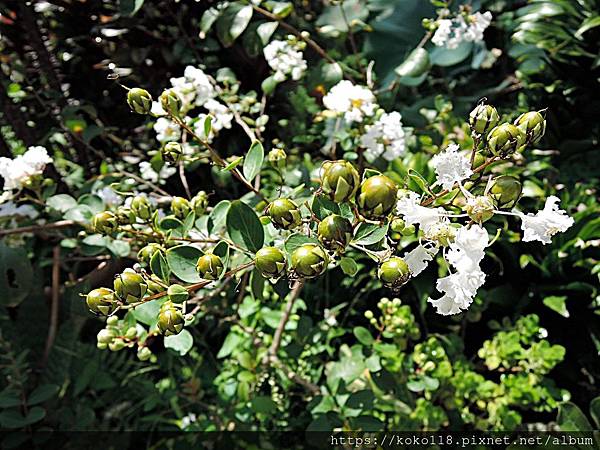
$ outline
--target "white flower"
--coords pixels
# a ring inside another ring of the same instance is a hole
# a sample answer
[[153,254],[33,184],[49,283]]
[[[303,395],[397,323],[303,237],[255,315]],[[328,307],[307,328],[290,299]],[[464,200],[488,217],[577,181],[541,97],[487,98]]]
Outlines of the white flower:
[[438,252],[438,248],[429,249],[420,244],[402,257],[408,266],[412,276],[414,277],[421,273],[426,268],[428,264]]
[[456,232],[456,236],[454,242],[450,246],[447,256],[448,261],[458,272],[463,271],[467,272],[479,269],[479,265],[485,254],[485,248],[487,247],[489,238],[486,230],[480,226],[471,226],[470,228],[466,227],[462,227]]
[[437,177],[436,185],[438,184],[447,190],[451,190],[455,183],[460,183],[472,175],[473,173],[469,159],[463,154],[459,152],[460,149],[458,144],[451,144],[444,151],[434,156],[431,160],[431,164],[435,170]]
[[234,117],[232,112],[224,105],[215,100],[212,99],[205,102],[204,107],[208,110],[210,114],[213,118],[212,123],[212,128],[215,132],[220,130],[223,128],[231,129],[231,123]]
[[432,38],[432,43],[437,46],[443,46],[449,49],[456,49],[461,42],[479,42],[483,40],[483,35],[486,28],[491,24],[492,18],[492,13],[488,11],[484,13],[478,12],[465,18],[462,14],[452,19],[442,19],[437,22],[438,27],[435,32]]
[[263,50],[265,58],[270,67],[275,71],[274,77],[278,81],[282,81],[286,79],[288,75],[294,80],[299,80],[307,69],[307,63],[303,58],[302,52],[289,42],[280,40],[273,40]]
[[32,219],[38,216],[38,212],[32,205],[26,204],[17,206],[16,204],[11,201],[5,202],[7,203],[0,204],[0,218],[3,217],[19,216],[28,217]]
[[434,45],[439,46],[444,46],[448,40],[452,31],[452,20],[447,19],[443,19],[438,21],[438,27],[435,32],[431,40]]
[[4,190],[10,190],[22,188],[24,182],[30,177],[34,175],[41,174],[47,164],[52,162],[52,158],[48,154],[46,149],[41,146],[32,146],[23,154],[12,159],[4,157],[0,158],[0,175],[4,180]]
[[153,169],[150,162],[144,161],[139,163],[140,176],[144,179],[154,183],[158,182],[160,178],[161,181],[167,179],[175,173],[177,169],[169,166],[165,164],[158,173]]
[[559,198],[555,196],[551,196],[546,199],[544,209],[539,211],[535,214],[519,214],[522,220],[521,227],[524,233],[523,241],[528,242],[537,240],[545,244],[552,242],[550,238],[559,232],[564,232],[574,224],[574,219],[566,214],[566,211],[559,209],[558,204]]
[[421,230],[425,232],[433,226],[441,222],[444,222],[448,220],[444,209],[440,207],[438,208],[433,208],[425,207],[420,205],[420,196],[414,192],[409,192],[408,194],[398,200],[396,209],[398,214],[402,216],[407,226],[418,224]]
[[91,192],[101,198],[107,207],[115,206],[121,204],[123,200],[121,196],[112,188],[110,186],[106,186],[102,188]]
[[166,111],[163,109],[161,103],[157,101],[153,101],[152,104],[151,109],[151,113],[155,116],[162,116],[167,115]]
[[181,127],[169,119],[164,117],[159,117],[153,127],[157,134],[156,138],[159,142],[164,143],[172,141],[178,141],[181,137]]
[[372,116],[377,106],[375,97],[371,91],[366,87],[358,86],[347,80],[342,80],[330,89],[328,94],[324,96],[323,101],[326,108],[338,114],[343,114],[346,121],[351,122],[361,122],[365,116]]
[[485,29],[490,25],[492,20],[492,13],[488,11],[484,13],[478,12],[470,16],[469,17],[470,24],[464,30],[463,37],[464,41],[471,42],[479,42],[483,40],[484,34]]
[[390,113],[384,113],[374,124],[367,127],[367,131],[361,138],[361,146],[366,147],[365,156],[368,161],[372,162],[380,156],[389,161],[393,160],[404,154],[406,149],[405,134],[402,124],[400,112],[392,112]]
[[214,87],[208,76],[201,69],[191,66],[187,66],[184,71],[184,76],[188,81],[192,83],[195,89],[195,105],[201,106],[208,100],[216,96],[216,92]]

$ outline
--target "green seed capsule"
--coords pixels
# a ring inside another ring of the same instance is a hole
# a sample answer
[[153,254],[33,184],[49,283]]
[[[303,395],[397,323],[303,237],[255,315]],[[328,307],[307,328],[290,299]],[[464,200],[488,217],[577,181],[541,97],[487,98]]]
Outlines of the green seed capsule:
[[168,287],[167,291],[168,299],[174,303],[182,303],[186,301],[189,297],[189,293],[185,287],[177,284],[175,284]]
[[139,302],[148,291],[148,286],[143,277],[132,269],[127,268],[121,274],[117,275],[114,280],[114,289],[116,294],[119,298],[127,303],[134,303]]
[[508,123],[504,123],[494,128],[488,135],[488,147],[492,153],[497,156],[503,157],[514,153],[524,145],[526,136],[521,130],[514,125]]
[[161,155],[164,161],[174,164],[178,163],[182,160],[183,156],[183,148],[181,144],[177,142],[167,142],[161,149]]
[[320,242],[328,249],[342,254],[352,238],[353,232],[353,228],[349,220],[339,215],[332,214],[321,221],[318,227],[318,237]]
[[498,208],[505,208],[509,209],[514,207],[520,198],[522,193],[522,185],[516,177],[505,175],[498,177],[494,180],[489,192],[490,195]]
[[190,202],[186,199],[182,197],[173,197],[171,203],[171,211],[174,216],[180,219],[185,219],[191,211],[191,207]]
[[296,228],[301,225],[302,219],[300,210],[296,203],[291,200],[283,198],[279,198],[268,205],[267,211],[272,223],[278,228],[289,230]]
[[199,217],[203,215],[206,211],[208,207],[209,203],[208,194],[204,191],[200,191],[190,200],[190,205],[196,216]]
[[499,121],[499,116],[497,111],[492,105],[480,104],[473,109],[469,117],[469,124],[472,130],[480,135],[484,135],[496,126]]
[[488,196],[477,196],[468,199],[465,206],[464,210],[473,221],[480,224],[488,220],[493,217],[494,213],[494,205],[492,199]]
[[91,222],[94,232],[102,234],[109,235],[116,231],[119,227],[119,224],[117,218],[113,213],[108,211],[104,211],[94,215]]
[[255,256],[255,266],[264,278],[279,278],[284,274],[286,267],[286,259],[284,253],[279,249],[275,247],[264,247],[258,251]]
[[407,282],[410,277],[410,271],[406,262],[401,257],[392,257],[382,262],[378,269],[378,277],[387,288],[397,289]]
[[133,88],[128,91],[127,98],[127,102],[132,111],[138,114],[142,114],[144,115],[150,113],[152,107],[152,103],[153,99],[149,92],[143,89],[139,88]]
[[117,305],[116,300],[115,293],[111,290],[107,288],[100,288],[90,291],[86,296],[86,304],[91,311],[97,314],[107,316],[115,310]]
[[293,276],[300,278],[314,278],[324,273],[329,263],[329,257],[323,248],[315,244],[305,244],[295,249],[291,256],[291,268]]
[[360,182],[359,174],[355,167],[350,162],[343,160],[329,161],[323,163],[321,170],[321,190],[333,201],[337,203],[348,201],[352,199],[358,189]]
[[283,149],[279,148],[275,148],[268,153],[267,158],[268,162],[274,167],[280,170],[284,169],[286,165],[287,155]]
[[144,221],[149,220],[152,216],[154,209],[150,201],[147,196],[143,195],[137,195],[132,199],[130,207],[132,214],[137,217]]
[[140,347],[137,352],[137,356],[140,361],[145,361],[149,359],[152,355],[152,354],[151,350],[147,347]]
[[117,335],[116,331],[107,329],[102,329],[97,335],[97,341],[98,343],[107,344],[111,343],[113,340]]
[[145,246],[138,251],[137,257],[139,261],[148,265],[149,265],[152,258],[157,252],[164,252],[163,248],[160,244],[156,243],[150,243]]
[[162,107],[164,111],[176,117],[179,117],[181,111],[182,105],[182,101],[181,99],[174,89],[168,89],[163,91],[159,98]]
[[201,278],[208,280],[217,280],[223,272],[224,268],[223,262],[219,256],[209,253],[207,253],[199,258],[196,265],[196,268]]
[[546,120],[540,111],[531,111],[520,115],[513,124],[522,131],[526,136],[527,143],[537,143],[545,133],[546,127]]
[[157,325],[160,331],[166,336],[179,334],[182,330],[185,324],[185,320],[181,311],[174,307],[169,307],[162,309],[159,313],[158,321]]
[[359,193],[357,197],[357,204],[360,212],[366,219],[380,219],[384,217],[392,211],[396,204],[398,188],[395,182],[383,175],[377,175],[364,180],[360,187]]

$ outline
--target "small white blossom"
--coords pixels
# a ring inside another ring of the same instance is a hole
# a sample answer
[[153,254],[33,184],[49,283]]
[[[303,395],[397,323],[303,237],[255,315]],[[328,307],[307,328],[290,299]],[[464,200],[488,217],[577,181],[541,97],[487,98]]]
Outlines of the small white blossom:
[[391,161],[403,155],[406,150],[405,133],[403,127],[400,113],[395,112],[385,113],[373,124],[367,127],[367,131],[361,138],[361,146],[366,148],[365,155],[368,161],[372,162],[380,156],[389,161]]
[[220,130],[223,128],[231,129],[231,124],[234,116],[232,112],[224,105],[215,100],[212,99],[205,102],[204,106],[209,112],[213,119],[212,122],[212,128],[215,132]]
[[158,182],[160,178],[161,181],[167,179],[175,173],[177,169],[169,166],[165,164],[158,173],[153,169],[150,162],[144,161],[139,163],[140,176],[144,179],[154,183]]
[[294,80],[299,80],[303,75],[307,68],[307,62],[303,58],[302,52],[295,46],[288,41],[278,40],[273,40],[263,50],[265,58],[270,67],[275,71],[274,77],[278,81],[284,81],[289,75]]
[[116,206],[121,204],[123,200],[121,196],[112,188],[110,186],[106,186],[102,188],[91,192],[96,195],[102,199],[104,203],[107,207]]
[[491,23],[492,19],[492,13],[488,11],[484,13],[478,12],[468,16],[466,20],[463,15],[459,15],[453,19],[442,19],[437,22],[438,26],[432,38],[432,43],[437,46],[449,49],[455,49],[460,44],[464,42],[482,42],[484,32]]
[[449,19],[442,19],[438,21],[438,27],[435,32],[431,40],[434,45],[439,46],[444,46],[448,40],[452,32],[452,26],[453,22]]
[[34,175],[41,174],[45,168],[46,165],[52,162],[52,158],[48,154],[47,150],[41,146],[32,146],[23,154],[12,159],[4,157],[0,157],[0,175],[4,180],[4,190],[11,190],[21,188],[28,178]]
[[419,244],[418,246],[409,252],[408,252],[402,257],[408,266],[412,276],[414,277],[421,273],[428,265],[428,264],[438,252],[438,248],[429,249],[423,245]]
[[181,137],[181,130],[180,126],[169,119],[164,117],[159,117],[155,123],[153,127],[157,135],[156,137],[159,142],[164,143],[172,141],[178,141]]
[[444,151],[434,156],[431,160],[431,164],[435,170],[437,177],[436,185],[441,185],[444,189],[451,190],[455,183],[460,183],[472,175],[471,164],[467,156],[459,152],[460,149],[458,144],[451,144]]
[[544,209],[539,211],[535,214],[530,213],[526,215],[520,214],[522,221],[521,227],[524,233],[523,242],[538,241],[547,244],[551,242],[550,238],[559,232],[564,232],[574,224],[574,219],[566,214],[566,211],[559,209],[558,204],[560,200],[555,196],[551,196],[546,199]]
[[364,117],[373,115],[377,106],[374,94],[367,88],[362,86],[358,86],[347,80],[342,80],[334,86],[323,99],[323,103],[327,109],[338,114],[343,114],[346,121],[351,122],[362,122]]
[[398,200],[396,210],[399,215],[403,216],[403,219],[407,225],[413,225],[418,224],[421,230],[427,233],[427,230],[438,223],[447,221],[446,212],[442,207],[436,208],[425,207],[420,205],[420,196],[414,192],[409,192],[408,194]]

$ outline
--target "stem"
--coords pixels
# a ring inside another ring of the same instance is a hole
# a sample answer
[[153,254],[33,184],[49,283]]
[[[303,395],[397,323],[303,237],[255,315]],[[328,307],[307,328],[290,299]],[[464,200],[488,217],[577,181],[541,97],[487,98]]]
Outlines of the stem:
[[280,346],[285,326],[287,323],[295,302],[301,291],[304,283],[298,280],[290,293],[283,315],[278,325],[273,338],[273,342],[268,351],[268,359],[272,362],[278,361],[277,353]]
[[53,250],[52,277],[51,307],[50,314],[50,323],[44,352],[42,360],[42,366],[45,366],[49,356],[52,347],[55,340],[58,326],[60,283],[60,245],[56,245]]
[[57,229],[66,228],[71,226],[78,225],[78,223],[74,221],[70,220],[64,220],[48,224],[27,226],[13,229],[0,230],[0,237],[2,236],[29,232],[34,233],[40,231],[52,229]]

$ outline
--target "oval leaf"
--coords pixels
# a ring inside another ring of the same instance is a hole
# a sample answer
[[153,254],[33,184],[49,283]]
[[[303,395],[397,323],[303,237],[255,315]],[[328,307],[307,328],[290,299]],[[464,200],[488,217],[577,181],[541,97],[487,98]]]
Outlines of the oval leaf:
[[227,214],[226,223],[227,231],[233,242],[253,252],[257,251],[263,246],[264,240],[264,229],[256,213],[251,207],[240,201],[237,200],[232,202]]

